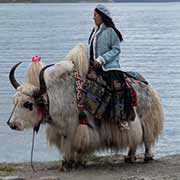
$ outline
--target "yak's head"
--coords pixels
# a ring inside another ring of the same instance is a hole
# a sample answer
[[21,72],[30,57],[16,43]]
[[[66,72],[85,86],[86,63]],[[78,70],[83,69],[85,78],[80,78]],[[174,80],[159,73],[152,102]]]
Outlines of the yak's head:
[[39,88],[29,83],[22,85],[19,84],[16,80],[14,76],[14,74],[15,70],[20,63],[19,63],[12,67],[12,68],[9,74],[9,78],[11,83],[16,90],[16,92],[15,96],[13,100],[14,107],[9,119],[7,123],[12,129],[19,130],[23,130],[29,128],[33,128],[37,126],[44,117],[46,113],[47,108],[47,104],[45,93],[46,95],[46,86],[44,78],[44,72],[46,68],[50,66],[50,65],[43,68],[42,69],[39,75],[39,82],[40,86]]
[[[13,66],[9,74],[9,78],[11,83],[16,90],[16,92],[13,103],[14,103],[14,107],[9,119],[7,123],[12,129],[21,130],[28,128],[33,128],[43,119],[47,112],[47,108],[46,91],[47,91],[46,84],[44,79],[49,79],[49,77],[45,76],[44,72],[47,67],[51,66],[51,65],[41,68],[37,71],[31,71],[30,75],[28,74],[29,79],[27,84],[21,85],[17,82],[14,76],[15,71],[17,67],[20,63]],[[65,58],[65,61],[55,65],[54,69],[51,73],[51,77],[50,79],[52,83],[57,83],[57,79],[61,80],[63,72],[69,72],[75,69],[82,75],[80,76],[85,76],[88,70],[89,64],[86,48],[82,43],[72,49]],[[32,83],[31,81],[33,78],[36,79],[36,83]],[[50,80],[48,85],[50,88]],[[69,82],[70,81],[64,81]],[[70,91],[65,91],[68,92]]]

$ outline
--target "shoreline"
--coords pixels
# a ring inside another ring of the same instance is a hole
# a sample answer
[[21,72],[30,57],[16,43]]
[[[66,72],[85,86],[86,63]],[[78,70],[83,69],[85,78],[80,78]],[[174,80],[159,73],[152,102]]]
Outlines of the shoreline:
[[42,180],[71,180],[69,179],[78,180],[82,180],[86,179],[88,180],[92,179],[101,180],[152,180],[176,180],[180,179],[180,170],[179,172],[180,164],[180,154],[172,155],[163,157],[152,161],[148,163],[143,163],[143,156],[137,156],[137,161],[134,163],[124,163],[124,155],[102,156],[98,157],[94,156],[88,159],[85,167],[80,167],[77,169],[73,169],[70,171],[63,172],[59,170],[59,166],[60,162],[59,161],[39,162],[33,162],[34,167],[37,172],[33,172],[30,162],[20,163],[0,163],[0,180],[15,180],[19,178],[19,180],[41,179]]
[[176,3],[180,2],[180,0],[148,0],[150,1],[142,0],[133,0],[125,1],[127,0],[115,1],[104,1],[106,2],[100,1],[78,1],[74,2],[73,0],[71,1],[67,1],[51,0],[53,1],[45,0],[30,0],[32,1],[26,0],[28,1],[24,0],[3,0],[1,1],[0,2],[0,3],[4,4],[9,3],[18,4],[22,3],[29,4],[44,4],[48,3],[52,4],[59,3],[64,3],[68,4],[73,3]]

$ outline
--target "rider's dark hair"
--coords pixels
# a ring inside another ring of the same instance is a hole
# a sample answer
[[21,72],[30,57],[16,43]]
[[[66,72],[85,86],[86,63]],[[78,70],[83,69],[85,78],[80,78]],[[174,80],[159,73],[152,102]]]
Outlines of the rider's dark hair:
[[[102,12],[96,8],[95,9],[95,10],[102,18],[103,23],[108,27],[114,28],[112,29],[115,31],[119,38],[120,42],[124,40],[123,39],[121,32],[116,28],[114,23],[112,19],[112,18],[109,17]],[[89,40],[90,40],[92,35],[94,31],[94,29],[93,29],[90,35]]]

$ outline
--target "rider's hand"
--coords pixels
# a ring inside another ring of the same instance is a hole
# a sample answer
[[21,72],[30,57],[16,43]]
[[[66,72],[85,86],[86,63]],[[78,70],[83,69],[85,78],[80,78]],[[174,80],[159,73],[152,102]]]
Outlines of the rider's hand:
[[96,69],[97,68],[101,67],[101,64],[99,62],[95,61],[94,60],[93,65]]

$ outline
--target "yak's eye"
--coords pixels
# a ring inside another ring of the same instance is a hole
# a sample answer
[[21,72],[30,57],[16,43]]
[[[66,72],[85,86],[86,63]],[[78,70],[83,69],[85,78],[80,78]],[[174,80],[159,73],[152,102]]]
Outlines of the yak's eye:
[[31,111],[33,110],[33,103],[27,101],[27,102],[24,103],[23,106]]

